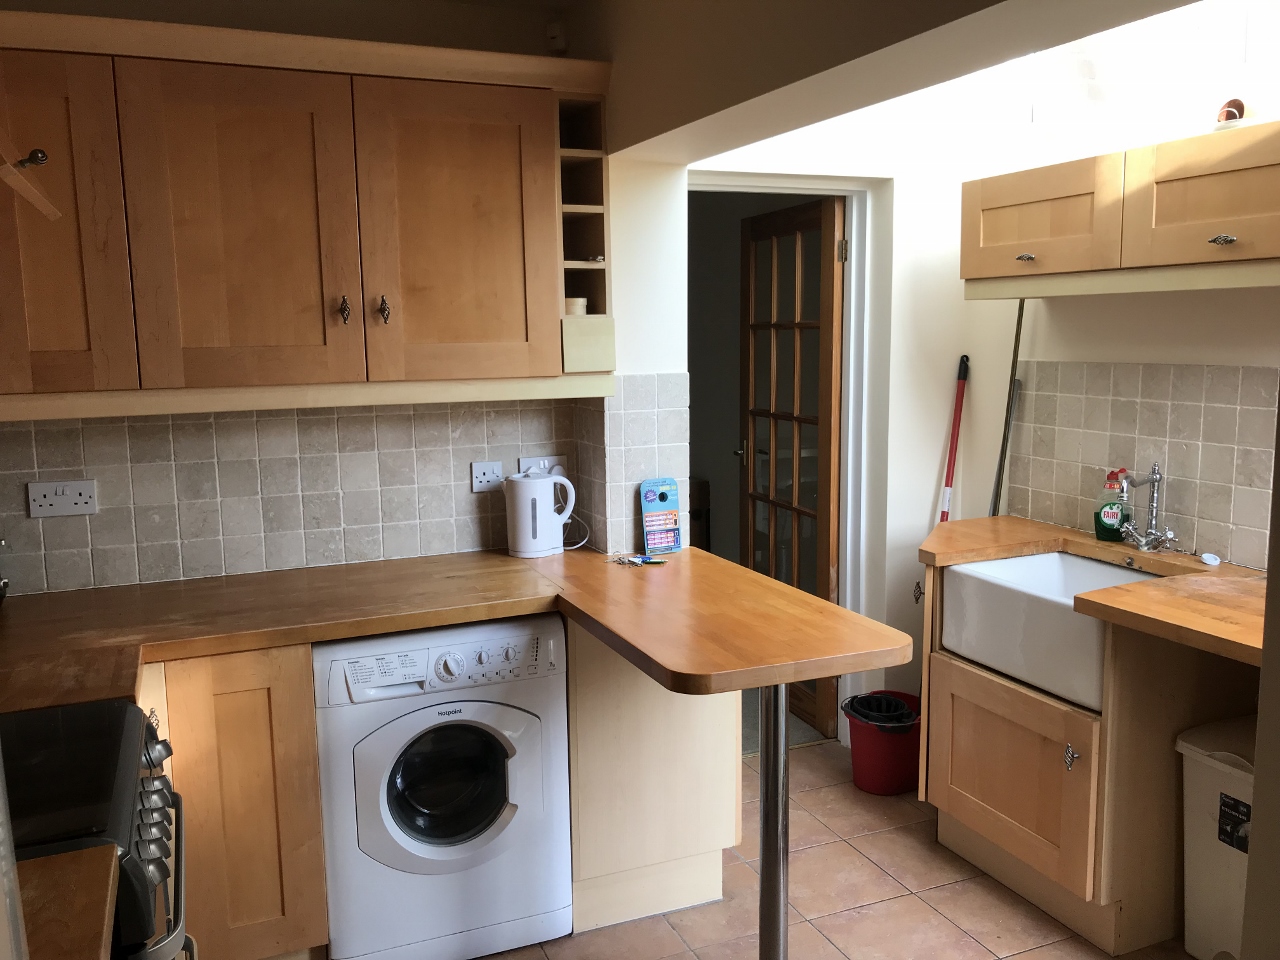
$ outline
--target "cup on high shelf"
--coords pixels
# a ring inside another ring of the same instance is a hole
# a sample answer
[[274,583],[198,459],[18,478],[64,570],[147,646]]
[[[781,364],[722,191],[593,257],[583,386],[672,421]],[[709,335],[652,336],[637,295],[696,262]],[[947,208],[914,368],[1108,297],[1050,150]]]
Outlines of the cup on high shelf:
[[565,316],[583,316],[587,315],[587,311],[588,300],[584,297],[567,297],[565,300]]

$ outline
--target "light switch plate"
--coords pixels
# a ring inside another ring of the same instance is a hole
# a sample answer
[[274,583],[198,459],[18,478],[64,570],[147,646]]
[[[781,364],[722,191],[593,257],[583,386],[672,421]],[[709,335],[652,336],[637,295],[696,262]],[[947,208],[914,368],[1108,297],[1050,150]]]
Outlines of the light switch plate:
[[567,469],[566,457],[562,455],[549,455],[545,456],[523,457],[518,458],[518,472],[525,473],[531,469],[544,473],[551,473],[553,467],[558,466],[562,468],[562,472]]
[[34,482],[27,484],[29,515],[33,518],[97,514],[98,510],[96,491],[96,481],[92,479]]
[[476,461],[471,463],[471,490],[473,494],[501,488],[503,477],[502,461]]

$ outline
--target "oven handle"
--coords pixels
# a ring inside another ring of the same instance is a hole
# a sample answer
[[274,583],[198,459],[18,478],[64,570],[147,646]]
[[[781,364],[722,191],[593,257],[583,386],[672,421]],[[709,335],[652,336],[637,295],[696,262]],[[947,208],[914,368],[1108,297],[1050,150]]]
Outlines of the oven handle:
[[177,792],[173,792],[174,827],[173,920],[172,929],[163,937],[148,947],[133,955],[132,960],[175,960],[179,953],[185,952],[190,960],[198,960],[195,941],[186,934],[185,831],[182,798]]

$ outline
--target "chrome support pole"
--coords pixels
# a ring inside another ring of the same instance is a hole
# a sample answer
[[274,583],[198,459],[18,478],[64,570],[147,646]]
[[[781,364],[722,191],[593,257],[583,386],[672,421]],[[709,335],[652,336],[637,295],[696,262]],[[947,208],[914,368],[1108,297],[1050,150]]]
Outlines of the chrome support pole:
[[788,857],[789,835],[788,812],[788,691],[785,684],[760,688],[760,733],[761,853],[759,931],[759,960],[788,960]]

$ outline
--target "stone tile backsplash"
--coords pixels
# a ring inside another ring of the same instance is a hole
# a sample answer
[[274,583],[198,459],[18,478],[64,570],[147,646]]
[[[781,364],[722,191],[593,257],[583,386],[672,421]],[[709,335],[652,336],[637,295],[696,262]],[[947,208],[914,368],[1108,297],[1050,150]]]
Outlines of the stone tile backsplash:
[[[502,460],[505,473],[515,472],[519,456],[565,454],[570,475],[577,482],[576,401],[512,402],[301,410],[0,424],[0,534],[9,544],[0,554],[0,568],[15,594],[505,547],[505,507],[501,492],[470,493],[470,461]],[[98,480],[99,513],[91,516],[33,519],[27,517],[26,482],[84,477]]]
[[[1214,553],[1231,562],[1262,569],[1266,566],[1280,370],[1260,367],[1024,361],[1018,366],[1023,388],[1015,413],[1009,467],[1009,513],[1092,531],[1094,505],[1107,471],[1121,466],[1142,475],[1158,460],[1166,477],[1162,494],[1163,523],[1175,530],[1179,549],[1197,553]],[[1145,527],[1147,490],[1136,488],[1133,500],[1136,521]]]
[[[0,538],[0,571],[16,594],[506,547],[505,504],[501,492],[470,493],[470,462],[501,459],[505,473],[515,473],[519,456],[564,455],[579,498],[575,511],[590,531],[589,547],[606,552],[632,551],[639,544],[638,481],[656,476],[677,476],[688,519],[688,374],[618,376],[615,398],[295,410],[0,424]],[[28,518],[25,485],[30,481],[85,478],[98,480],[99,512],[91,517]],[[568,529],[570,543],[587,535],[581,523]]]

